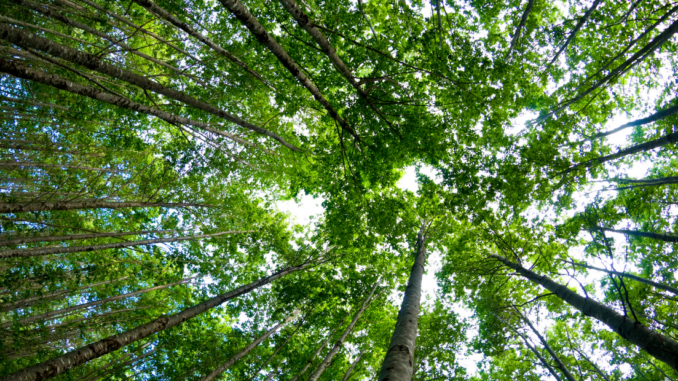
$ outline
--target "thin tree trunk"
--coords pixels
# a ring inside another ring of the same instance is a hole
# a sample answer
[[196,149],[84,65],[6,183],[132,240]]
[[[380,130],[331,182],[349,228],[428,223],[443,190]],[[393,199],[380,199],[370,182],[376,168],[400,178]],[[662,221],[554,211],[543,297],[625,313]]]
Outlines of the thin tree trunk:
[[571,261],[565,261],[568,263],[585,268],[608,273],[635,280],[641,283],[643,283],[662,290],[668,291],[678,296],[678,288],[677,288],[659,283],[628,273],[609,270],[592,266],[582,263]]
[[[104,299],[72,306],[68,307],[21,319],[18,320],[18,324],[26,326],[33,323],[67,313],[95,306],[109,302],[134,296],[146,293],[151,291],[163,289],[173,286],[186,283],[196,278],[197,277],[192,277],[164,285],[157,286],[129,293],[115,296]],[[5,328],[10,327],[15,323],[11,321],[0,324],[0,327]]]
[[578,352],[594,369],[605,381],[611,381],[609,377],[603,372],[600,369],[596,364],[585,355],[582,351],[577,348],[573,349]]
[[129,247],[186,241],[196,239],[209,238],[229,234],[247,233],[252,231],[227,231],[211,234],[205,234],[192,236],[174,237],[151,239],[136,241],[129,241],[81,246],[53,247],[30,248],[24,249],[13,249],[0,251],[0,258],[29,257],[70,253],[75,253],[96,251],[101,250],[125,248]]
[[612,190],[620,190],[631,189],[640,187],[657,186],[673,184],[678,184],[678,176],[668,176],[666,177],[650,179],[611,179],[608,181],[613,181],[619,183],[632,183],[635,185],[629,185],[624,187],[616,188]]
[[57,236],[45,236],[23,237],[0,240],[0,246],[6,246],[23,244],[27,243],[48,242],[56,242],[54,241],[62,242],[76,240],[94,239],[110,237],[119,237],[132,235],[161,234],[175,232],[175,230],[145,230],[147,231],[125,232],[93,233],[75,234]]
[[367,298],[364,301],[361,307],[358,311],[341,336],[318,366],[315,372],[309,377],[308,381],[317,381],[324,371],[329,367],[334,356],[339,352],[342,347],[344,342],[357,323],[362,314],[369,305],[373,301],[372,297],[380,282],[378,279]]
[[[24,168],[28,167],[45,168],[61,168],[76,169],[93,171],[115,173],[123,172],[123,171],[115,169],[98,168],[85,166],[66,164],[54,164],[46,163],[26,162],[4,161],[0,161],[0,168]],[[0,24],[0,28],[3,26]]]
[[629,236],[650,238],[660,240],[667,242],[678,242],[678,236],[661,233],[645,232],[643,231],[629,230],[609,229],[607,228],[598,227],[595,229],[611,232],[624,234]]
[[264,369],[270,362],[289,341],[297,332],[302,326],[302,324],[299,324],[299,325],[290,335],[274,352],[259,368],[259,371],[255,372],[253,377],[250,378],[250,381],[254,380],[256,378],[260,371]]
[[119,364],[114,365],[118,365],[109,369],[98,375],[89,378],[83,381],[95,381],[100,379],[114,372],[116,367],[125,367],[151,355],[156,352],[159,348],[156,347],[152,350],[145,353],[137,357]]
[[200,381],[211,381],[215,379],[239,360],[246,355],[253,349],[281,328],[292,320],[296,318],[298,311],[296,311],[293,315],[287,318],[286,318],[284,322],[278,324],[269,330],[263,335],[255,340],[241,351],[206,376]]
[[71,320],[69,321],[51,325],[43,327],[48,331],[50,331],[53,329],[67,325],[78,323],[84,321],[90,321],[97,318],[103,317],[109,315],[140,310],[145,309],[152,308],[152,306],[141,306],[139,307],[128,308],[117,310],[111,311],[83,318]]
[[272,132],[248,122],[217,107],[194,98],[180,91],[169,88],[134,73],[107,63],[94,55],[74,49],[14,27],[0,24],[0,38],[10,42],[25,49],[32,49],[41,51],[99,72],[124,81],[143,89],[158,93],[214,115],[253,131],[271,137],[293,151],[302,151],[298,148],[286,142],[283,138]]
[[520,331],[509,324],[509,323],[492,312],[489,312],[508,327],[512,331],[520,337],[523,341],[529,350],[533,352],[542,364],[557,381],[562,381],[558,373],[548,362],[541,354],[529,341],[527,337],[523,335]]
[[553,59],[549,63],[547,66],[547,69],[556,61],[559,56],[568,46],[574,38],[578,32],[588,20],[593,12],[598,6],[601,2],[601,0],[595,0],[585,14],[579,20],[577,24],[573,30],[568,37],[566,41],[557,52]]
[[544,347],[551,356],[555,362],[557,367],[561,370],[565,377],[569,381],[577,381],[565,365],[560,358],[551,347],[546,340],[531,322],[528,318],[521,313],[518,309],[514,307],[515,311],[518,313],[522,320],[526,323],[541,342]]
[[627,123],[621,126],[609,131],[599,133],[594,135],[589,138],[591,140],[598,138],[605,137],[628,128],[639,126],[651,123],[655,121],[663,119],[678,113],[678,104],[673,106],[657,112],[647,117],[635,120]]
[[299,82],[308,89],[317,101],[327,110],[331,117],[337,121],[343,130],[349,133],[355,140],[360,141],[356,133],[323,96],[320,91],[303,72],[297,64],[288,54],[284,49],[264,28],[242,3],[238,0],[219,0],[224,7],[225,7],[245,25],[261,44],[267,47]]
[[19,300],[15,302],[6,304],[0,306],[0,312],[5,312],[13,310],[20,308],[26,308],[53,298],[68,294],[74,291],[87,289],[107,284],[124,280],[130,277],[127,276],[116,279],[102,282],[100,282],[87,285],[71,290],[65,290],[57,292],[51,294],[35,296]]
[[528,0],[526,8],[522,15],[520,23],[516,30],[514,34],[508,51],[505,57],[505,61],[509,59],[512,52],[517,44],[519,38],[521,34],[521,32],[525,25],[528,17],[534,4],[535,0]]
[[217,129],[206,123],[180,116],[135,102],[125,98],[99,90],[89,86],[82,85],[44,71],[33,69],[17,62],[4,59],[0,59],[0,70],[16,77],[34,81],[66,91],[93,99],[129,110],[155,116],[173,125],[175,124],[190,125],[198,128],[227,138],[244,145],[247,145],[261,149],[268,153],[272,153],[260,147],[235,135]]
[[349,368],[347,372],[345,374],[342,380],[343,381],[347,381],[351,375],[352,372],[361,359],[363,354],[363,351],[361,351]]
[[550,291],[581,312],[586,316],[592,317],[608,326],[622,337],[645,351],[653,357],[667,364],[674,370],[678,370],[678,342],[660,333],[653,331],[641,324],[627,317],[620,314],[613,309],[591,299],[583,297],[568,288],[553,281],[547,277],[535,273],[500,256],[493,254],[489,257],[495,258],[524,277]]
[[413,375],[413,369],[415,345],[418,327],[418,323],[421,299],[421,287],[426,259],[426,249],[425,222],[423,222],[417,236],[415,261],[412,268],[395,328],[387,353],[381,367],[379,381],[410,381]]
[[560,175],[565,175],[574,171],[582,167],[590,168],[590,167],[630,155],[643,152],[649,151],[669,144],[678,143],[678,132],[674,132],[663,136],[657,139],[643,143],[621,150],[616,153],[590,160],[589,161],[576,164],[561,172]]
[[0,213],[15,213],[44,211],[94,209],[118,209],[139,207],[140,208],[159,207],[176,208],[196,206],[205,207],[209,207],[209,205],[198,204],[194,203],[174,203],[152,202],[123,201],[119,202],[113,202],[94,199],[85,201],[57,201],[35,202],[28,204],[4,203],[0,201]]
[[380,40],[379,39],[368,17],[364,11],[363,7],[362,0],[357,0],[358,3],[358,7],[362,15],[376,40]]
[[308,369],[312,364],[314,359],[318,356],[331,340],[334,333],[344,322],[350,315],[350,311],[341,321],[337,326],[337,327],[330,332],[327,338],[316,351],[299,373],[290,381],[297,381]]
[[0,378],[0,381],[40,381],[49,379],[61,374],[74,367],[85,363],[96,358],[103,356],[125,346],[167,329],[171,328],[224,303],[231,299],[249,292],[288,274],[308,267],[312,264],[308,262],[300,265],[286,268],[269,276],[240,287],[232,291],[219,295],[197,305],[184,310],[174,315],[161,317],[131,330],[108,337],[99,341],[44,362],[37,364]]
[[271,89],[277,91],[277,89],[262,78],[257,72],[250,68],[242,61],[219,45],[201,33],[166,10],[149,0],[133,0],[138,4],[146,9],[150,12],[166,20],[172,24],[198,40],[240,67],[256,78]]

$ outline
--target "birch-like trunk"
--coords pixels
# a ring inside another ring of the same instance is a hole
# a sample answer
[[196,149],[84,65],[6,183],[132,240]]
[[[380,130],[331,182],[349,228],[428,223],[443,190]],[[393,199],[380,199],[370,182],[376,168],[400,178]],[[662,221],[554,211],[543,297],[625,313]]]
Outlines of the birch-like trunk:
[[0,241],[0,246],[8,246],[28,243],[47,242],[63,242],[76,240],[94,239],[112,237],[120,237],[132,235],[159,234],[174,232],[174,230],[146,230],[148,231],[124,232],[94,233],[74,234],[58,236],[49,236],[51,235],[27,237],[7,238]]
[[174,315],[161,317],[131,330],[111,336],[81,348],[72,351],[52,359],[29,367],[11,374],[0,379],[2,381],[40,381],[49,379],[57,376],[72,368],[115,351],[123,347],[161,331],[171,328],[224,303],[231,299],[254,290],[290,273],[309,267],[312,263],[305,263],[300,265],[286,268],[269,276],[240,287],[232,291],[219,295],[197,305],[184,310]]
[[308,381],[317,381],[324,371],[329,367],[334,356],[339,352],[342,347],[344,342],[357,323],[362,314],[373,300],[372,297],[380,282],[377,281],[355,316],[339,339],[318,366],[315,372],[309,377]]
[[363,355],[364,352],[361,351],[349,368],[345,374],[342,380],[343,381],[347,381],[351,375],[353,370],[357,365],[361,359]]
[[174,203],[152,202],[126,201],[116,202],[95,199],[83,201],[56,201],[32,202],[28,204],[6,203],[0,202],[0,213],[15,213],[45,211],[93,209],[113,209],[157,207],[177,208],[194,206],[199,207],[206,207],[207,205],[192,203]]
[[206,376],[200,381],[211,381],[217,378],[225,371],[255,348],[261,343],[284,326],[291,321],[296,318],[298,311],[296,311],[293,315],[286,318],[284,322],[278,324],[266,332],[266,333],[255,340],[241,351]]
[[111,249],[115,249],[163,243],[168,243],[185,241],[189,240],[207,238],[230,234],[247,233],[253,231],[228,231],[224,232],[191,236],[175,237],[162,238],[134,241],[129,241],[81,246],[53,247],[30,248],[24,249],[13,249],[0,251],[0,258],[29,257],[48,255],[87,252]]
[[503,257],[494,254],[490,256],[498,260],[508,267],[517,271],[520,275],[550,291],[581,312],[586,316],[590,316],[606,325],[623,338],[634,344],[655,358],[667,364],[674,370],[678,370],[678,342],[658,332],[653,331],[641,324],[619,313],[613,309],[589,298],[583,297],[566,287],[553,281],[545,276],[539,275]]
[[395,328],[389,347],[380,371],[379,381],[411,381],[413,374],[414,354],[418,325],[421,297],[421,288],[426,259],[426,250],[425,223],[424,221],[417,236],[415,261],[412,268]]
[[254,373],[254,374],[250,379],[250,381],[254,380],[257,376],[261,370],[265,369],[265,368],[273,359],[285,346],[294,336],[302,326],[302,324],[299,324],[299,325],[282,344],[276,348],[276,349],[270,357],[260,366],[258,371]]

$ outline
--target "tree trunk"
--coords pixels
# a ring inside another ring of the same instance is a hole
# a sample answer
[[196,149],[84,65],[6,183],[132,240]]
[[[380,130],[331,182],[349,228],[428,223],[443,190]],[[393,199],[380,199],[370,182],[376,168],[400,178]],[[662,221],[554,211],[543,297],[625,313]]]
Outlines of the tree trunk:
[[323,96],[320,91],[303,72],[297,64],[288,54],[284,49],[264,28],[258,21],[239,0],[219,0],[224,7],[226,8],[247,27],[260,43],[267,47],[299,82],[308,89],[317,101],[325,108],[332,118],[338,122],[342,129],[346,131],[358,141],[360,140],[356,133]]
[[364,311],[369,305],[373,301],[372,297],[380,282],[379,279],[375,284],[370,293],[342,335],[318,366],[315,372],[309,377],[308,381],[317,381],[324,371],[329,367],[334,356],[339,352],[342,347],[344,342],[358,321]]
[[594,369],[605,381],[611,381],[609,377],[603,372],[600,369],[594,362],[585,355],[582,351],[577,348],[572,348],[581,355]]
[[177,124],[194,126],[202,130],[222,136],[244,145],[247,145],[261,149],[269,153],[269,151],[258,146],[235,135],[217,129],[206,123],[180,116],[132,101],[130,99],[122,97],[99,90],[89,86],[82,85],[44,71],[36,70],[12,60],[0,59],[0,70],[16,77],[37,82],[63,90],[136,112],[152,115],[173,125]]
[[68,294],[76,290],[83,290],[123,280],[124,280],[130,277],[126,276],[117,279],[101,282],[91,284],[80,287],[73,290],[65,290],[45,295],[40,295],[27,298],[19,300],[15,302],[6,304],[0,306],[0,312],[5,312],[13,310],[20,308],[24,308],[29,307],[34,305],[38,302],[46,301],[53,298]]
[[613,309],[591,299],[582,297],[568,288],[553,281],[547,277],[539,275],[500,256],[492,254],[490,256],[498,260],[508,267],[513,269],[526,278],[550,291],[582,313],[604,323],[623,338],[636,345],[655,358],[667,364],[674,370],[678,370],[678,342],[660,333],[651,330],[639,323],[618,313]]
[[138,4],[146,9],[150,12],[166,20],[175,26],[206,45],[218,53],[224,56],[229,60],[242,68],[271,89],[277,91],[277,89],[263,79],[257,72],[250,68],[242,61],[219,45],[196,30],[192,27],[161,7],[149,0],[133,0]]
[[609,229],[607,228],[598,227],[595,229],[611,232],[624,234],[629,236],[650,238],[660,240],[667,242],[678,242],[678,236],[670,235],[662,233],[644,232],[645,231],[627,230]]
[[[124,172],[116,169],[111,169],[91,167],[78,165],[66,164],[58,164],[46,163],[30,162],[8,161],[0,161],[0,168],[24,168],[28,167],[45,168],[61,168],[76,169],[92,171],[114,173]],[[2,24],[0,24],[0,28],[2,28]]]
[[162,207],[175,208],[197,206],[204,207],[209,205],[190,203],[174,203],[129,201],[113,202],[102,200],[93,199],[84,201],[57,201],[35,202],[23,205],[12,203],[6,203],[0,202],[0,213],[16,213],[44,211],[94,209],[118,209],[140,207],[138,208],[155,207]]
[[342,380],[343,381],[347,381],[351,375],[351,374],[353,370],[359,362],[364,352],[361,351],[349,368],[347,372],[345,374]]
[[27,243],[50,242],[62,242],[76,240],[93,239],[111,237],[119,237],[132,235],[161,234],[175,232],[175,230],[146,230],[148,231],[124,232],[94,233],[64,235],[60,236],[37,236],[31,237],[9,238],[0,241],[0,246],[6,246],[23,244]]
[[158,93],[234,123],[240,126],[272,138],[294,151],[301,151],[300,149],[286,142],[283,138],[272,132],[243,120],[219,108],[194,98],[180,91],[169,88],[134,73],[107,63],[94,55],[71,48],[11,26],[0,24],[0,38],[10,42],[25,49],[32,49],[41,51],[99,72],[124,81],[143,89]]
[[286,318],[284,322],[278,324],[269,330],[263,335],[255,340],[253,342],[223,364],[203,378],[201,381],[211,381],[215,379],[219,376],[230,367],[256,347],[270,336],[292,320],[296,318],[298,311],[294,311],[296,312],[290,317]]
[[252,381],[256,378],[260,371],[264,369],[277,354],[289,341],[297,332],[302,326],[302,324],[299,324],[299,325],[290,335],[274,352],[259,368],[259,371],[255,372],[253,377],[250,378],[250,381]]
[[531,322],[528,318],[521,313],[518,309],[514,307],[515,311],[518,313],[521,318],[530,328],[538,338],[541,342],[544,347],[551,356],[560,370],[568,381],[577,381],[559,357],[551,347],[546,340]]
[[652,281],[635,275],[624,272],[619,272],[596,267],[585,264],[572,261],[565,261],[568,263],[585,268],[608,273],[635,280],[641,283],[643,283],[662,290],[668,291],[678,296],[678,288],[666,285]]
[[[186,283],[196,278],[197,277],[192,277],[164,285],[157,286],[129,293],[119,295],[96,301],[76,305],[68,307],[21,319],[19,319],[17,323],[24,326],[43,320],[74,311],[83,309],[113,301],[130,297],[156,290],[163,289],[173,286]],[[5,328],[10,327],[15,323],[11,321],[0,324],[0,327]]]
[[598,6],[601,2],[601,0],[595,0],[585,14],[579,20],[577,24],[573,30],[568,37],[566,41],[560,48],[557,52],[553,59],[551,60],[547,66],[547,69],[556,61],[559,56],[568,46],[574,38],[578,32],[588,20],[593,12]]
[[633,154],[649,151],[673,143],[678,143],[678,132],[674,132],[663,136],[657,139],[643,143],[621,150],[616,153],[590,160],[589,161],[576,164],[561,172],[560,175],[565,175],[574,171],[581,167],[589,168],[595,165],[602,164],[609,161]]
[[424,221],[417,236],[415,261],[412,268],[393,335],[380,372],[379,381],[410,381],[413,375],[414,352],[417,333],[421,294],[421,287],[426,259],[426,250],[425,223]]
[[249,292],[288,274],[311,266],[309,262],[300,265],[286,268],[269,276],[240,287],[232,291],[219,295],[197,305],[184,310],[174,315],[161,317],[131,330],[111,336],[81,348],[72,351],[52,359],[32,366],[0,378],[0,381],[40,381],[49,379],[61,374],[74,367],[105,355],[125,346],[164,330],[178,325],[231,299]]
[[333,335],[336,330],[343,325],[344,321],[350,316],[350,311],[341,321],[337,326],[337,327],[330,332],[327,338],[316,351],[299,373],[290,381],[297,381],[308,369],[312,364],[313,360],[317,357],[324,348],[330,342]]
[[511,54],[514,49],[521,34],[521,32],[525,25],[528,17],[534,4],[535,0],[529,0],[525,10],[522,15],[520,23],[516,30],[512,39],[511,44],[507,53],[505,57],[505,61],[509,59]]
[[[116,368],[123,367],[123,368],[131,364],[133,364],[144,358],[149,356],[156,352],[158,349],[157,347],[137,357],[119,364],[114,364],[118,366],[112,367],[100,374],[89,378],[83,381],[95,381],[100,379],[116,371],[115,367]],[[131,356],[133,354],[130,354],[130,358]]]
[[665,177],[652,179],[615,179],[609,180],[619,183],[632,183],[634,184],[618,188],[614,188],[613,190],[621,190],[652,186],[656,186],[672,184],[678,184],[678,176],[669,176]]
[[197,239],[214,237],[229,234],[247,233],[253,231],[227,231],[218,233],[179,237],[173,237],[152,239],[136,241],[129,241],[101,244],[81,246],[55,247],[48,247],[21,249],[13,249],[0,251],[0,258],[29,257],[70,253],[75,253],[96,251],[100,250],[115,249],[146,245],[151,245],[161,243],[169,243]]
[[654,114],[647,117],[635,120],[627,123],[623,125],[612,130],[596,134],[591,137],[590,140],[598,138],[605,137],[625,129],[628,128],[644,125],[655,121],[660,120],[678,113],[678,104],[663,110],[659,111]]

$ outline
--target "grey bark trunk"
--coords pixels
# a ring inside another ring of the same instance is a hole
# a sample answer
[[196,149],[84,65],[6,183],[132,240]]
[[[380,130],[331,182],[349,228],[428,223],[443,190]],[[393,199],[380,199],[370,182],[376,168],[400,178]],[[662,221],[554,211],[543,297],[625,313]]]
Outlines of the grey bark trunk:
[[111,336],[81,348],[72,351],[52,359],[32,366],[0,378],[0,381],[40,381],[52,378],[76,366],[105,355],[125,346],[164,330],[178,325],[194,317],[222,304],[231,299],[249,292],[288,274],[309,267],[311,263],[305,263],[298,266],[289,267],[264,278],[238,288],[232,291],[219,295],[197,305],[184,310],[174,315],[161,317],[131,330]]
[[560,48],[557,52],[553,59],[551,60],[547,66],[547,69],[556,61],[559,56],[568,46],[574,38],[578,32],[588,20],[593,12],[598,6],[602,0],[595,0],[585,14],[579,20],[577,24],[573,30],[568,37],[566,41]]
[[515,32],[513,37],[508,51],[505,57],[505,61],[509,59],[511,54],[514,49],[521,34],[521,32],[525,25],[528,17],[534,4],[535,0],[529,0],[525,10],[522,15],[520,23]]
[[498,255],[490,255],[529,280],[544,287],[581,312],[586,316],[592,317],[605,324],[622,337],[645,351],[653,357],[667,364],[674,370],[678,370],[678,342],[660,333],[653,331],[641,324],[596,301],[581,296],[566,287],[555,282],[545,276],[539,275]]
[[342,380],[343,381],[347,381],[352,374],[352,372],[362,358],[363,352],[361,351],[349,368],[345,374]]
[[286,142],[283,138],[272,132],[248,122],[217,107],[194,98],[180,91],[169,88],[134,73],[107,63],[94,55],[74,49],[14,27],[0,24],[0,38],[10,42],[25,49],[32,49],[41,51],[99,72],[124,81],[139,87],[171,98],[224,119],[255,132],[271,137],[290,149],[301,152],[299,148]]
[[640,237],[650,238],[660,240],[667,242],[678,242],[678,236],[670,235],[662,233],[658,233],[639,231],[633,230],[613,229],[598,227],[595,229],[611,232],[619,233],[631,236]]
[[124,201],[120,202],[112,202],[104,200],[98,200],[97,199],[84,201],[61,201],[39,202],[34,202],[27,204],[4,203],[0,202],[0,213],[17,213],[43,211],[66,210],[97,209],[118,209],[140,207],[138,208],[153,207],[160,207],[177,208],[195,206],[207,206],[205,205],[190,203],[173,203],[151,202]]
[[84,96],[119,107],[138,112],[154,116],[171,124],[178,124],[194,126],[202,130],[222,136],[244,145],[247,145],[268,151],[258,146],[235,135],[219,130],[206,123],[180,116],[135,102],[125,98],[105,92],[99,90],[89,86],[81,85],[58,76],[50,74],[44,71],[36,70],[12,60],[0,59],[0,70],[16,77],[37,82],[76,94]]
[[526,323],[541,342],[544,347],[551,356],[560,370],[568,381],[577,381],[565,365],[560,358],[551,347],[546,340],[531,322],[528,318],[521,313],[518,309],[514,307],[515,311],[518,313],[522,320]]
[[288,318],[286,318],[284,322],[278,324],[266,332],[266,333],[255,340],[241,351],[206,376],[200,381],[211,381],[215,379],[239,360],[249,353],[253,349],[281,328],[292,320],[296,318],[296,313]]
[[189,240],[207,238],[230,234],[246,233],[251,231],[228,231],[218,233],[179,237],[162,238],[134,241],[128,241],[111,243],[94,245],[62,247],[48,247],[24,249],[13,249],[0,251],[0,258],[29,257],[49,255],[71,253],[90,252],[100,250],[115,249],[147,245],[151,245],[161,243],[168,243],[185,241]]
[[245,25],[261,44],[267,47],[299,82],[306,87],[318,102],[325,108],[332,118],[338,122],[342,129],[346,131],[358,141],[360,140],[356,133],[348,124],[337,112],[334,108],[324,97],[318,89],[303,72],[297,64],[288,54],[284,49],[265,29],[243,4],[238,0],[219,0],[224,7],[225,7]]
[[[177,285],[186,283],[195,278],[195,277],[191,278],[188,278],[175,282],[164,285],[157,286],[129,293],[115,296],[104,299],[72,306],[21,319],[18,320],[18,324],[25,326],[39,321],[47,319],[74,311],[83,309],[95,306],[109,302],[134,296],[156,290],[163,289]],[[0,327],[5,328],[10,327],[15,323],[11,321],[0,324]]]
[[628,128],[644,125],[676,114],[678,113],[678,104],[676,105],[657,112],[647,117],[635,120],[627,123],[623,125],[612,130],[600,133],[594,135],[589,139],[594,139],[608,136],[610,135]]
[[255,372],[254,376],[250,378],[250,381],[254,380],[257,376],[261,370],[265,369],[265,368],[273,359],[285,346],[294,336],[302,326],[302,324],[299,324],[299,325],[290,335],[274,352],[259,368],[259,371]]
[[364,301],[362,305],[339,339],[318,366],[315,372],[309,377],[308,381],[317,381],[324,371],[329,367],[334,356],[339,352],[342,347],[344,342],[360,318],[362,314],[372,301],[372,297],[380,282],[377,281],[368,296]]
[[596,267],[585,264],[572,261],[565,262],[568,263],[585,268],[608,273],[635,280],[641,283],[643,283],[662,290],[668,291],[678,296],[678,288],[655,282],[629,273],[623,272],[614,271]]
[[416,257],[410,275],[393,335],[380,372],[379,381],[411,381],[413,374],[414,354],[418,325],[421,297],[421,287],[426,259],[426,250],[425,223],[423,223],[417,236],[416,249]]
[[330,332],[327,338],[320,346],[302,369],[291,381],[297,381],[308,369],[312,364],[314,360],[322,351],[328,344],[330,342],[333,335],[336,330],[343,325],[344,321],[350,316],[350,311],[342,320],[337,326],[337,327]]
[[581,355],[594,369],[605,381],[611,381],[609,377],[603,372],[600,369],[593,361],[580,350],[577,348],[572,348]]
[[0,241],[0,246],[6,246],[23,244],[27,243],[50,242],[61,242],[77,240],[93,239],[111,237],[119,237],[132,235],[161,234],[173,232],[175,230],[146,230],[148,231],[124,232],[96,233],[75,234],[58,236],[38,236],[30,237],[8,238]]
[[[45,168],[64,168],[85,170],[101,172],[118,173],[123,171],[115,169],[111,169],[91,167],[78,165],[66,164],[55,164],[47,163],[29,162],[7,161],[0,161],[0,168],[24,168],[28,167]],[[0,24],[0,28],[3,26]]]

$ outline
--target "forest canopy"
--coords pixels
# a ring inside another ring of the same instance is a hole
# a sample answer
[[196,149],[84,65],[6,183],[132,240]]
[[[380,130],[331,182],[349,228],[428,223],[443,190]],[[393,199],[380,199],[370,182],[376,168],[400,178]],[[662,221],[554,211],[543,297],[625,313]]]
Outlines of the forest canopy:
[[[384,0],[0,0],[0,380],[291,381],[582,380],[673,380],[678,378],[678,158],[678,99],[678,4],[663,0]],[[307,198],[317,199],[323,212],[302,224],[280,208]],[[404,174],[416,174],[416,186],[403,187]]]

